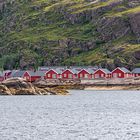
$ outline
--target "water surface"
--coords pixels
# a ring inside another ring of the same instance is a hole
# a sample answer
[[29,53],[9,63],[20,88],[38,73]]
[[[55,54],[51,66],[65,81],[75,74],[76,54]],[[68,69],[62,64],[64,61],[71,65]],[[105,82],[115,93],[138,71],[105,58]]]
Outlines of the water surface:
[[71,91],[71,96],[0,96],[0,140],[140,140],[140,91]]

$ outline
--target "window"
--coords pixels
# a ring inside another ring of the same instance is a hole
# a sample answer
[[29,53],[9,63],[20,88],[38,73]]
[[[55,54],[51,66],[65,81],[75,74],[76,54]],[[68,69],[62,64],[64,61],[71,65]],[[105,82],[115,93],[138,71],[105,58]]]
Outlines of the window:
[[99,78],[99,74],[95,74],[95,78]]
[[84,75],[80,74],[80,78],[84,77],[82,76]]
[[88,78],[88,74],[85,74],[85,78]]
[[67,74],[64,74],[64,77],[67,77]]
[[121,77],[121,73],[119,73],[118,76]]
[[48,73],[48,77],[51,77],[50,73],[49,75]]
[[31,77],[28,76],[24,77],[24,79],[29,80],[30,78]]
[[129,77],[129,74],[127,72],[126,77]]
[[113,76],[114,77],[116,78],[117,77],[117,73],[114,73]]
[[101,74],[101,77],[104,77],[104,74]]
[[56,78],[56,74],[53,74],[52,77],[55,78]]
[[72,78],[72,74],[69,74],[69,78]]

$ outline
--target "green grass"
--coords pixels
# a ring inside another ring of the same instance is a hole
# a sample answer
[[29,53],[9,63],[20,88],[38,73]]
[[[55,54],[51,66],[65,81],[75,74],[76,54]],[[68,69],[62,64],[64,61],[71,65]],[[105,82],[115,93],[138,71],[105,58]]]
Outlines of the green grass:
[[92,51],[84,53],[82,53],[75,57],[71,57],[69,58],[64,61],[64,64],[71,63],[69,64],[77,63],[78,64],[79,63],[85,65],[89,65],[93,63],[95,64],[96,63],[100,63],[100,62],[105,60],[106,58],[106,54],[103,53],[100,47],[98,48],[97,48]]
[[[112,2],[116,2],[116,0],[110,0],[103,2],[92,3],[85,0],[37,0],[32,1],[30,0],[16,0],[14,5],[8,7],[6,12],[4,16],[0,22],[0,29],[2,32],[0,32],[0,47],[7,47],[6,52],[0,59],[0,68],[4,65],[8,59],[8,55],[12,58],[16,60],[18,56],[13,54],[13,50],[14,46],[16,55],[21,47],[24,51],[24,55],[30,59],[33,57],[39,61],[38,64],[41,64],[42,58],[43,57],[39,50],[42,50],[48,54],[44,61],[50,60],[57,56],[57,50],[65,49],[69,49],[67,44],[67,40],[70,40],[70,44],[72,41],[74,45],[69,47],[74,51],[78,51],[78,55],[74,57],[67,58],[63,58],[61,63],[66,64],[73,64],[86,65],[97,64],[101,63],[105,61],[113,64],[113,60],[117,57],[120,58],[124,62],[126,62],[124,58],[140,48],[139,44],[130,44],[131,40],[135,42],[135,35],[131,34],[112,40],[106,43],[100,39],[100,35],[97,30],[96,20],[95,22],[87,20],[85,16],[85,11],[90,10],[94,11],[99,8],[109,6]],[[140,12],[140,6],[128,8],[128,2],[124,1],[124,2],[106,12],[100,13],[99,19],[106,16],[111,18],[115,16],[119,16],[127,21],[127,15]],[[96,46],[94,49],[87,52],[82,51],[82,49],[78,45],[83,43],[84,44],[92,43]],[[109,50],[113,49],[124,48],[124,50],[120,53],[112,54],[111,58],[108,58],[104,48]],[[75,23],[71,23],[67,17],[67,15],[71,15],[72,18],[79,17],[80,20]],[[33,47],[38,47],[39,51],[35,51]],[[121,12],[117,12],[119,8],[123,8]],[[60,42],[64,42],[64,46],[60,45]],[[7,28],[9,31],[2,31],[2,30]],[[114,30],[117,28],[112,26]],[[12,18],[14,19],[12,22]]]

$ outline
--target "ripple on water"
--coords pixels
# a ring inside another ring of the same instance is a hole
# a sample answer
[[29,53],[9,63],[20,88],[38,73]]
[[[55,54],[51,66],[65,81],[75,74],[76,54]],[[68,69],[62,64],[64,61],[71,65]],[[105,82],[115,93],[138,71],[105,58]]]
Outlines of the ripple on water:
[[140,95],[138,91],[72,91],[72,96],[18,96],[6,97],[0,96],[0,103],[1,104],[0,111],[0,140],[46,140],[84,140],[121,140],[119,139],[128,140],[140,140],[140,120],[139,122],[140,114]]

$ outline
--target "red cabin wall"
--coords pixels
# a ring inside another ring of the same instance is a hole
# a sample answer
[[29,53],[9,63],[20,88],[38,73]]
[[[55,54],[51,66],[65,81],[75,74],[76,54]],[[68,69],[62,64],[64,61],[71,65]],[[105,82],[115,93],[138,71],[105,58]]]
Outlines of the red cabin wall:
[[[47,79],[55,79],[59,77],[59,76],[55,71],[51,70],[48,72],[47,72],[44,78]],[[53,75],[56,74],[56,78],[53,78]]]
[[31,82],[33,82],[41,78],[41,76],[31,76]]
[[31,81],[31,77],[28,72],[25,72],[23,76],[23,78],[27,80],[27,81]]
[[128,73],[128,77],[133,77],[133,74],[132,73]]
[[[77,78],[75,76],[71,71],[67,70],[63,72],[62,75],[62,79],[70,79]],[[70,78],[69,76],[71,73],[72,77]]]
[[140,77],[140,74],[134,74],[134,77]]
[[32,82],[33,82],[41,78],[41,76],[30,76],[28,72],[24,72],[26,73],[23,75],[23,79],[24,77],[27,81]]
[[[112,72],[112,77],[115,78],[125,78],[125,76],[126,76],[124,72],[119,69],[117,69]],[[116,77],[115,75],[116,73]]]
[[[82,71],[78,73],[78,78],[81,79],[91,79],[92,78],[92,74],[91,76],[87,71],[83,70]],[[87,77],[85,76],[88,75]]]
[[[101,78],[106,78],[106,74],[102,71],[101,70],[97,70],[94,74],[94,78],[96,79]],[[98,77],[95,76],[99,75],[98,76]]]
[[112,75],[110,74],[106,74],[106,78],[109,78],[107,79],[112,78]]

